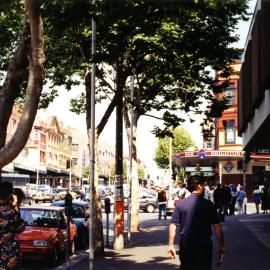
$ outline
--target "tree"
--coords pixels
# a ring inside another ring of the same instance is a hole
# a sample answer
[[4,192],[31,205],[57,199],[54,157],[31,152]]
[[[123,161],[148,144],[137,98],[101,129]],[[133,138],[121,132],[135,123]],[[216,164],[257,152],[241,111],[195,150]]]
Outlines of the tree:
[[[179,128],[174,129],[173,133],[172,146],[172,153],[174,153],[178,151],[182,151],[186,150],[190,147],[194,147],[195,145],[194,141],[193,141],[191,136],[184,128],[180,127],[177,127]],[[155,152],[154,159],[154,160],[159,168],[165,169],[169,164],[169,148],[170,140],[169,136],[158,140],[158,145]]]
[[[9,28],[1,29],[1,36],[18,29],[22,24],[21,36],[19,42],[13,43],[14,36],[12,34],[3,42],[1,39],[1,45],[5,48],[3,58],[0,62],[2,68],[6,65],[6,73],[3,85],[0,88],[0,170],[17,156],[24,147],[31,131],[38,107],[43,85],[44,75],[44,64],[45,60],[43,36],[43,24],[41,16],[40,8],[43,1],[24,0],[25,13],[16,13],[16,7],[21,8],[21,1],[17,1],[13,7],[13,1],[5,1],[5,3],[1,3],[1,9],[6,9],[8,15],[5,17],[6,13],[0,12],[0,20],[7,24],[7,19],[13,18],[9,25],[13,25],[15,29]],[[25,100],[22,115],[16,131],[10,142],[6,143],[7,126],[15,100],[18,96],[23,85],[25,90]],[[23,23],[12,21],[16,18],[25,18]],[[8,63],[8,54],[14,53],[9,65]],[[7,47],[8,41],[12,41],[12,45],[8,51]],[[1,74],[3,78],[3,68]]]
[[[132,147],[132,157],[135,165],[137,161],[136,142],[136,129],[140,116],[147,115],[151,112],[164,110],[163,119],[165,123],[164,130],[156,128],[155,133],[160,136],[168,135],[171,126],[176,127],[183,120],[171,112],[182,110],[188,113],[193,110],[198,113],[202,113],[199,106],[202,98],[206,98],[209,102],[205,120],[208,129],[212,118],[218,116],[226,106],[226,100],[216,100],[212,92],[218,93],[224,85],[217,85],[215,80],[210,75],[210,68],[220,70],[224,77],[228,76],[230,71],[228,65],[236,55],[236,50],[229,46],[238,38],[232,33],[238,20],[246,16],[246,0],[228,1],[165,1],[132,1],[128,0],[118,1],[100,0],[93,3],[80,0],[72,0],[58,1],[54,0],[49,2],[43,9],[47,27],[46,38],[48,62],[48,78],[52,83],[52,88],[63,85],[70,90],[72,85],[79,83],[79,77],[85,81],[86,93],[79,100],[82,107],[74,109],[77,113],[83,111],[86,104],[88,129],[89,123],[90,101],[89,97],[90,75],[89,66],[93,60],[99,65],[97,74],[99,79],[97,100],[110,98],[111,102],[97,128],[97,137],[100,134],[119,99],[119,92],[124,91],[124,117],[128,136],[130,136],[130,121],[127,113],[130,106],[130,97],[126,83],[131,75],[135,74],[135,101],[133,105],[135,111],[134,120],[134,133]],[[93,15],[97,23],[97,41],[98,51],[92,60],[90,53],[91,26],[90,22]],[[132,209],[134,230],[138,229],[138,179],[134,176],[134,186]]]

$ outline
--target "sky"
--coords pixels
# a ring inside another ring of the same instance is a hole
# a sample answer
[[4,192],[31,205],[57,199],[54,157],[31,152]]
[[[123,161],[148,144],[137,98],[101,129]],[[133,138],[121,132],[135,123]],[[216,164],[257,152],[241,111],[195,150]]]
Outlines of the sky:
[[[161,121],[153,118],[142,116],[139,120],[137,134],[137,142],[138,158],[144,161],[149,169],[151,178],[155,180],[158,176],[161,178],[166,178],[163,170],[158,169],[153,159],[154,153],[157,146],[157,139],[151,132],[155,126],[159,126],[162,125]],[[81,115],[79,116],[69,111],[69,103],[68,99],[78,96],[80,92],[84,91],[84,85],[73,88],[71,92],[67,93],[64,89],[60,89],[59,95],[47,110],[50,115],[56,115],[58,119],[63,121],[69,125],[77,128],[86,133],[85,119],[85,115]],[[200,123],[200,116],[194,116],[195,122],[191,124],[188,120],[183,125],[190,133],[197,146],[202,148],[202,137]],[[113,149],[115,142],[115,136],[111,136],[115,134],[115,110],[100,137],[100,141],[103,141],[109,144]],[[235,46],[239,48],[244,48],[250,24],[250,20],[247,22],[241,22],[236,28],[236,32],[241,38]],[[96,126],[98,123],[106,109],[107,104],[96,104]],[[124,131],[124,155],[128,155],[128,146],[126,134]],[[253,12],[257,0],[250,0],[250,12]]]

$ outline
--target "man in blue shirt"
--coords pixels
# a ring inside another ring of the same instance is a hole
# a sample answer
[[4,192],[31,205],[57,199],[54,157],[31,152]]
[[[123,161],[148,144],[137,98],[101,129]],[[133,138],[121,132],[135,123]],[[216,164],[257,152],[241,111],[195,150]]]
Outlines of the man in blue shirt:
[[189,187],[192,191],[192,194],[187,198],[178,203],[175,208],[169,227],[168,246],[168,255],[172,258],[176,258],[176,252],[173,245],[177,227],[179,224],[179,248],[180,246],[179,256],[181,264],[180,269],[183,270],[212,270],[212,244],[211,237],[212,231],[211,226],[213,225],[215,234],[219,245],[219,250],[220,254],[224,255],[224,241],[222,229],[215,205],[211,201],[204,198],[204,189],[203,180],[198,177],[190,179]]

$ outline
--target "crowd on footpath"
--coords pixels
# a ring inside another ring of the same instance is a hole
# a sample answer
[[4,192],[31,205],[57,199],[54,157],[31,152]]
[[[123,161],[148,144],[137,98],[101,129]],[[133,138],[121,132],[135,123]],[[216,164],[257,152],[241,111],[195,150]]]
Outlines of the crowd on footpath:
[[[224,222],[226,216],[232,216],[236,214],[245,214],[245,205],[247,201],[247,196],[246,192],[243,187],[239,183],[238,185],[226,183],[219,183],[215,186],[209,185],[207,181],[204,181],[204,198],[212,201],[215,205],[221,222]],[[255,205],[256,211],[257,214],[261,213],[266,214],[270,211],[270,183],[265,178],[265,182],[264,186],[254,185],[252,200]],[[157,191],[157,198],[159,214],[158,215],[158,219],[162,218],[167,219],[166,206],[168,199],[168,194],[164,188],[160,187]],[[191,192],[190,191],[185,183],[183,183],[176,188],[173,193],[172,196],[175,205],[180,201],[190,196]]]

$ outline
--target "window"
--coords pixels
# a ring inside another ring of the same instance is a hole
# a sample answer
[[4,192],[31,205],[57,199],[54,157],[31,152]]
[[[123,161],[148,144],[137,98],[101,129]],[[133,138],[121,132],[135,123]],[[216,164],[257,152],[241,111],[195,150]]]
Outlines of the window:
[[235,144],[235,120],[227,120],[229,121],[225,121],[223,122],[225,133],[225,144]]
[[234,105],[235,103],[235,85],[233,84],[231,84],[225,89],[224,94],[225,98],[228,100],[228,104],[230,105]]

